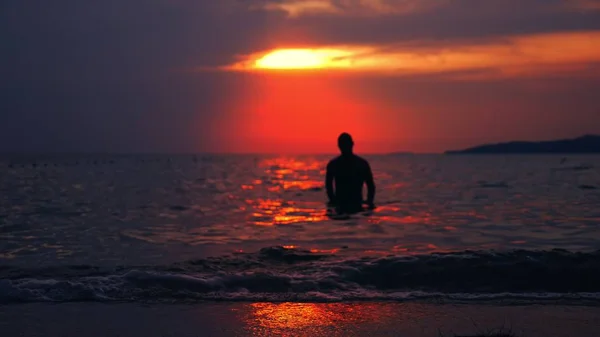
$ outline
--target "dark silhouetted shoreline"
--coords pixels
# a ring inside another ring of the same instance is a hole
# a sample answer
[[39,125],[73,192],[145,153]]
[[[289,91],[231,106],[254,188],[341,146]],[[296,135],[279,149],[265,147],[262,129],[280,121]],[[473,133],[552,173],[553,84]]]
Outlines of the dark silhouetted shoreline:
[[494,144],[487,144],[461,150],[446,151],[445,154],[537,154],[535,153],[544,154],[577,153],[581,154],[600,153],[600,136],[596,135],[586,135],[579,138],[559,140],[534,142],[518,141]]

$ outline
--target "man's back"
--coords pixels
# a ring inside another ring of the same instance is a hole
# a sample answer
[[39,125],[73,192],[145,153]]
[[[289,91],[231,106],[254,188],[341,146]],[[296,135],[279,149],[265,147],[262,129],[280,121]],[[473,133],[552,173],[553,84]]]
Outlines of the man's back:
[[368,191],[367,203],[372,206],[375,189],[372,173],[369,163],[364,159],[353,154],[344,154],[332,160],[327,164],[326,184],[327,192],[330,202],[333,203],[340,212],[349,213],[358,212],[362,210],[363,197],[362,190],[363,184],[367,183]]

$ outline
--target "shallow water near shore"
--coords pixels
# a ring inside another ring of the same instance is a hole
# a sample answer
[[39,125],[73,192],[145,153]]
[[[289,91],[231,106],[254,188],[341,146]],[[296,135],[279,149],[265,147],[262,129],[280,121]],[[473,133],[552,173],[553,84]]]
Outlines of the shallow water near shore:
[[405,155],[369,156],[377,184],[377,210],[336,221],[326,215],[323,177],[327,156],[145,156],[78,156],[6,157],[0,163],[0,303],[93,301],[176,302],[215,300],[298,302],[306,301],[337,302],[364,300],[406,301],[440,299],[451,301],[527,300],[536,303],[551,301],[596,302],[600,297],[600,239],[600,156],[473,156]]

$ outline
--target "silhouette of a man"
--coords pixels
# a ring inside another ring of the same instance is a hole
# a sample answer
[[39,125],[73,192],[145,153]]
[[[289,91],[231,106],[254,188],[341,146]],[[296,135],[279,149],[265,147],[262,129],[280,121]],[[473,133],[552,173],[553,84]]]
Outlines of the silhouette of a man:
[[354,154],[353,149],[354,143],[352,137],[347,133],[342,133],[338,138],[338,146],[341,152],[341,155],[330,161],[327,166],[326,177],[326,188],[330,206],[335,206],[337,213],[356,213],[362,211],[363,197],[363,184],[367,185],[368,190],[366,203],[370,209],[374,209],[375,186],[371,169],[369,163],[364,159]]

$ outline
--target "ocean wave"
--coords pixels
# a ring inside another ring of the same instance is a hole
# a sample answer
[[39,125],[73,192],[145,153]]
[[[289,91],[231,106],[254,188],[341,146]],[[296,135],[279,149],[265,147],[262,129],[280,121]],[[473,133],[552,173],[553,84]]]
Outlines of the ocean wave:
[[134,302],[155,301],[168,302],[214,300],[235,301],[346,301],[369,300],[403,301],[432,299],[454,301],[525,300],[536,302],[550,300],[600,301],[600,251],[589,253],[574,253],[563,250],[541,251],[520,250],[507,252],[471,251],[410,256],[364,257],[345,257],[277,247],[270,247],[253,254],[240,254],[188,261],[162,266],[124,266],[112,268],[85,265],[48,267],[35,269],[6,266],[0,266],[0,303],[96,301],[121,301]]

